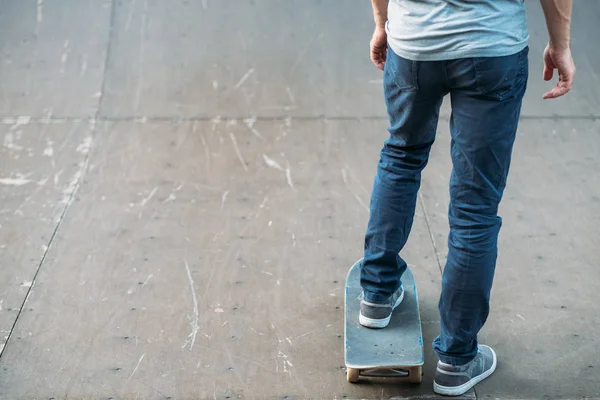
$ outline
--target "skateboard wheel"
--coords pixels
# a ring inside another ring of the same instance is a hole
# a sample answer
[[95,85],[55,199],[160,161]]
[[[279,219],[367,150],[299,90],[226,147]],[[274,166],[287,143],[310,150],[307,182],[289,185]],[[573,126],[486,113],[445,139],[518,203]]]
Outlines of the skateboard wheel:
[[360,370],[352,368],[347,368],[347,381],[351,383],[357,383],[359,380]]
[[410,383],[421,383],[422,381],[422,367],[420,366],[416,367],[410,368],[409,373],[409,379],[408,379]]

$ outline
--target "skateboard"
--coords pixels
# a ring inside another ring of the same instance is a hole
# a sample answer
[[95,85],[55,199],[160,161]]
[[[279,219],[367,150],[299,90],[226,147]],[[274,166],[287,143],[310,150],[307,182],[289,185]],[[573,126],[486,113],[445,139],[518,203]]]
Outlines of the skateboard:
[[368,377],[388,377],[412,383],[420,383],[422,379],[422,368],[424,361],[424,356],[421,323],[418,302],[417,290],[413,275],[408,267],[402,277],[402,281],[405,293],[402,303],[394,310],[390,323],[386,328],[378,329],[366,328],[359,324],[360,301],[359,297],[362,292],[360,281],[361,259],[354,264],[347,275],[345,294],[345,363],[347,370],[347,380],[352,383],[358,382],[361,376]]

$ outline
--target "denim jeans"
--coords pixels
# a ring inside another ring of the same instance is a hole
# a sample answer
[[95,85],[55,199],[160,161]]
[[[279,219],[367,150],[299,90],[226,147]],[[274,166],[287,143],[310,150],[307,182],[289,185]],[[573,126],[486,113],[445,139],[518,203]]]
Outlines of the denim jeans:
[[450,121],[452,170],[450,184],[448,255],[442,279],[442,289],[439,305],[441,332],[434,342],[434,350],[442,362],[459,365],[469,362],[477,354],[477,335],[487,318],[497,255],[497,241],[502,219],[496,214],[505,186],[523,98],[528,79],[528,47],[518,53],[502,57],[470,58],[442,61],[411,61],[402,58],[389,49],[384,71],[384,91],[390,123],[389,136],[381,151],[370,204],[370,217],[366,234],[361,280],[366,300],[383,303],[399,286],[407,264],[399,254],[406,244],[413,221],[422,172],[428,161],[429,152],[435,138],[441,104],[444,96],[450,94],[452,110]]

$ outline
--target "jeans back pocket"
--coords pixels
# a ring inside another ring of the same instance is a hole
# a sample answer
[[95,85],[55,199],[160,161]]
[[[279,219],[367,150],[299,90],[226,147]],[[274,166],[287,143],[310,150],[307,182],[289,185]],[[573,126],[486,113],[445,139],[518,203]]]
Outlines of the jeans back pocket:
[[400,91],[414,91],[418,90],[418,62],[402,58],[402,57],[394,53],[392,49],[388,46],[387,55],[384,71],[384,83],[387,85],[392,82]]
[[518,53],[512,55],[499,57],[480,57],[472,59],[476,77],[477,92],[481,95],[498,100],[503,100],[510,97],[526,81],[528,65],[528,47]]

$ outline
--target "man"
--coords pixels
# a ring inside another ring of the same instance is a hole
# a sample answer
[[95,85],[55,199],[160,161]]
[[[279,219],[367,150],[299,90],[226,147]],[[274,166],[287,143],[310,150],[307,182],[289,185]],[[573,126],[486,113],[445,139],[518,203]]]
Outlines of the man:
[[[528,78],[528,35],[524,0],[372,0],[376,27],[371,42],[371,59],[378,68],[384,71],[384,91],[390,123],[389,136],[382,149],[371,199],[370,217],[365,239],[365,251],[361,274],[362,296],[359,320],[362,325],[373,328],[384,328],[389,322],[393,310],[403,299],[401,276],[408,265],[399,255],[407,240],[413,219],[421,173],[427,162],[430,148],[434,140],[442,99],[447,93],[451,96],[452,114],[450,120],[452,169],[450,185],[448,256],[443,275],[440,303],[441,332],[432,345],[439,359],[434,380],[434,392],[444,395],[461,395],[495,371],[496,355],[490,347],[478,344],[477,335],[487,318],[497,252],[497,242],[501,221],[497,212],[506,182],[522,101]],[[543,96],[547,99],[561,96],[570,91],[575,71],[570,49],[570,21],[572,0],[541,0],[549,33],[549,43],[544,52],[544,80],[552,79],[554,69],[558,70],[558,84]]]

